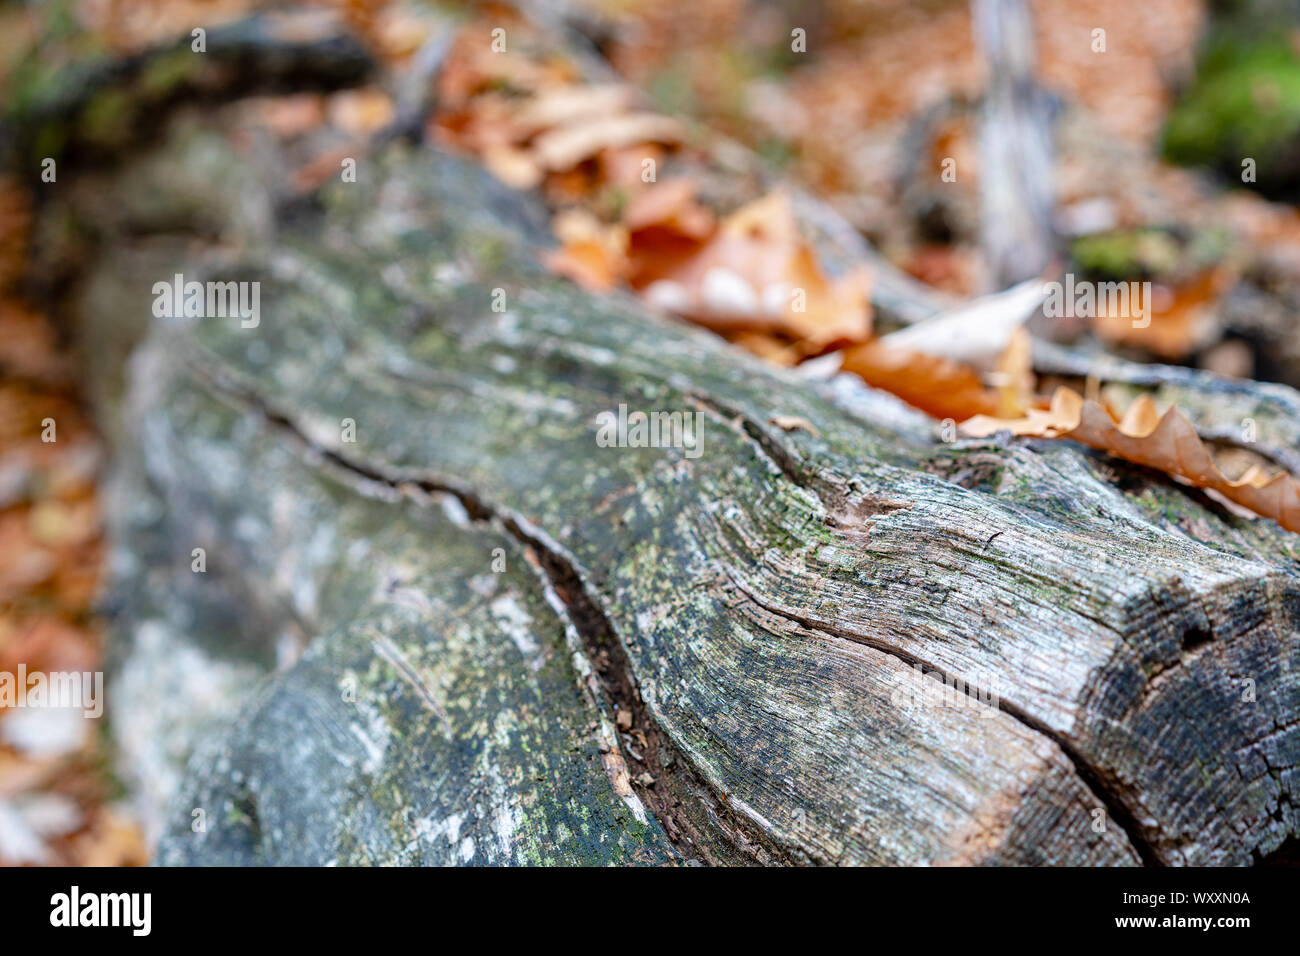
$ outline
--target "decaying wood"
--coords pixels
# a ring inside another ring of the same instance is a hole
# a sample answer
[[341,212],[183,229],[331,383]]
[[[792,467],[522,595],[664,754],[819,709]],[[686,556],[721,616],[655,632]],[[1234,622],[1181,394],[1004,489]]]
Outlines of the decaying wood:
[[[1262,859],[1297,835],[1299,539],[1269,522],[1236,516],[1200,492],[1073,444],[991,438],[943,444],[920,414],[845,377],[823,382],[765,366],[704,332],[654,317],[628,297],[587,295],[537,265],[547,235],[538,209],[462,160],[395,143],[368,159],[358,182],[327,187],[313,206],[289,205],[258,147],[235,152],[220,133],[183,121],[154,156],[65,200],[113,235],[77,300],[87,347],[102,358],[140,337],[122,389],[102,368],[95,387],[117,455],[113,497],[119,662],[108,699],[125,748],[159,809],[162,863],[547,863],[602,862],[1242,864]],[[1295,449],[1295,393],[1188,373],[1159,380],[1193,398],[1198,426],[1222,429],[1253,416],[1263,441]],[[150,319],[151,284],[173,275],[262,283],[262,321]],[[698,419],[699,446],[602,447],[599,415],[620,407]],[[197,238],[156,217],[179,207],[207,225]],[[194,748],[186,770],[150,777]],[[108,211],[84,195],[117,196]]]

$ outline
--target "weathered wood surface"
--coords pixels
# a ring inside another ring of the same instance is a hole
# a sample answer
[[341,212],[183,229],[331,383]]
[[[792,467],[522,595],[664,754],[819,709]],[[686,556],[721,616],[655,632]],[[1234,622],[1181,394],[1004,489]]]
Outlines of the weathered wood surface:
[[[53,199],[46,222],[92,222],[104,252],[80,287],[77,307],[107,433],[117,452],[112,494],[117,648],[108,704],[138,790],[158,808],[161,863],[434,863],[617,862],[1243,864],[1265,857],[1296,836],[1298,540],[1269,522],[1236,517],[1199,492],[1069,443],[987,440],[943,444],[923,417],[851,380],[812,381],[765,366],[703,332],[655,318],[627,298],[586,296],[536,263],[546,232],[539,210],[462,161],[397,144],[364,162],[360,182],[327,187],[316,203],[286,202],[284,158],[259,141],[240,146],[188,118],[161,147],[110,177],[82,180]],[[1296,393],[1192,373],[1089,361],[1045,348],[1038,364],[1161,388],[1192,409],[1208,434],[1256,420],[1261,446],[1282,458],[1297,448]],[[261,281],[262,322],[151,320],[152,284],[180,271],[188,278]],[[599,447],[597,415],[617,407],[701,414],[701,450]],[[912,692],[915,668],[973,685],[942,704]],[[926,313],[904,282],[886,282],[901,317]],[[108,358],[142,337],[122,387]],[[207,572],[192,572],[193,548],[205,548]],[[820,211],[829,245],[843,229]]]
[[[1250,863],[1295,834],[1297,541],[1268,522],[1236,518],[1196,491],[1064,442],[936,442],[929,425],[888,398],[848,382],[810,383],[764,366],[701,332],[656,319],[623,297],[591,298],[536,266],[537,212],[456,159],[398,146],[369,164],[362,182],[327,188],[320,211],[240,239],[241,257],[196,258],[190,242],[121,249],[102,264],[83,299],[89,325],[117,334],[128,313],[147,326],[151,282],[174,272],[263,281],[263,320],[255,330],[217,319],[158,324],[137,356],[118,434],[140,459],[120,483],[126,502],[153,488],[164,546],[127,592],[156,597],[121,616],[127,674],[132,643],[164,631],[188,647],[211,630],[249,633],[251,646],[309,644],[303,659],[254,689],[231,728],[202,747],[168,809],[162,862],[484,862],[662,860],[864,863]],[[597,414],[618,407],[702,413],[702,451],[597,446]],[[193,134],[168,155],[210,160],[155,181],[184,192],[204,182],[211,212],[258,181],[232,154],[221,182],[208,177],[220,139]],[[912,666],[968,681],[998,700],[933,706],[907,697]],[[207,548],[208,574],[190,573],[191,548]],[[632,713],[631,735],[611,736],[620,709]],[[782,430],[773,416],[802,417],[813,429]],[[1205,376],[1189,376],[1193,393],[1224,388]],[[1246,408],[1272,427],[1265,397]],[[495,288],[506,290],[507,311],[490,310]],[[205,810],[207,832],[192,831],[192,810]],[[504,548],[505,572],[492,572],[494,547]]]

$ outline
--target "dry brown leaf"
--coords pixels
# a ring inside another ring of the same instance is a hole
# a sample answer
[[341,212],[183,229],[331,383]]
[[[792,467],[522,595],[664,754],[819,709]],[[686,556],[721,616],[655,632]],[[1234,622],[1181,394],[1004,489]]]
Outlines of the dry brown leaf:
[[494,147],[518,147],[513,130],[514,117],[520,108],[517,100],[497,93],[476,96],[465,109],[458,111],[448,108],[437,112],[435,130],[437,139],[444,144],[482,155],[487,150]]
[[596,239],[581,239],[567,243],[558,250],[546,252],[543,256],[544,264],[555,274],[565,276],[586,290],[594,292],[605,292],[614,288],[621,277],[624,267],[622,257],[606,243]]
[[1093,330],[1106,342],[1137,346],[1165,359],[1179,359],[1187,356],[1203,343],[1205,334],[1212,326],[1211,307],[1232,281],[1232,272],[1226,266],[1207,270],[1191,280],[1171,289],[1153,283],[1146,322],[1135,325],[1133,317],[1127,313],[1117,315],[1101,309],[1092,321]]
[[552,222],[552,231],[562,244],[560,249],[544,253],[543,262],[552,271],[570,279],[589,291],[604,292],[614,288],[628,273],[627,249],[628,241],[627,231],[621,227],[602,224],[592,213],[576,207],[557,213]]
[[986,388],[977,373],[971,368],[948,359],[910,350],[891,347],[878,339],[844,350],[842,368],[859,376],[870,385],[887,391],[936,418],[960,421],[977,416],[997,414],[998,396]]
[[104,808],[92,818],[90,828],[74,837],[75,858],[84,866],[142,866],[148,864],[149,856],[143,834],[137,824],[108,808]]
[[[652,283],[670,277],[697,256],[717,231],[717,222],[712,213],[696,201],[696,182],[687,177],[655,184],[637,194],[624,210],[622,220],[628,230],[629,284],[641,291]],[[659,303],[667,308],[690,305],[684,286],[676,302]]]
[[[630,281],[652,302],[717,331],[778,330],[802,341],[807,355],[836,342],[862,342],[870,335],[869,273],[863,268],[833,280],[823,273],[812,250],[800,237],[788,196],[779,190],[748,205],[729,216],[708,241],[699,245],[693,226],[634,231],[630,253],[635,271]],[[632,211],[640,214],[652,201],[646,197]]]
[[534,154],[542,167],[550,171],[561,171],[571,169],[580,163],[595,156],[603,149],[634,146],[645,143],[673,144],[681,141],[684,134],[683,126],[675,119],[650,112],[640,112],[614,116],[589,117],[573,124],[554,128],[537,136],[533,145]]
[[513,116],[510,129],[517,142],[523,142],[542,131],[583,122],[601,122],[625,112],[635,103],[635,94],[631,88],[622,84],[591,84],[565,86],[543,91],[526,102]]
[[490,31],[514,21],[516,30],[525,29],[517,21],[517,14],[502,6],[494,6],[490,15],[465,24],[438,74],[437,97],[441,106],[433,121],[438,124],[464,110],[471,99],[488,90],[502,88],[523,91],[537,91],[572,85],[580,79],[580,72],[575,64],[559,56],[504,55],[494,52],[490,41]]
[[1178,408],[1172,406],[1161,415],[1148,395],[1139,396],[1119,421],[1101,406],[1066,388],[1058,388],[1047,412],[1031,409],[1024,418],[1009,420],[980,415],[962,424],[962,433],[978,437],[1005,429],[1021,435],[1075,440],[1133,462],[1167,472],[1197,486],[1210,489],[1264,517],[1269,517],[1288,530],[1300,532],[1300,484],[1286,471],[1267,475],[1254,465],[1237,480],[1229,480],[1220,471],[1192,424]]
[[863,343],[870,335],[869,278],[865,268],[833,280],[824,275],[811,248],[801,239],[788,197],[779,191],[743,207],[718,225],[710,211],[697,202],[695,183],[685,178],[657,184],[635,196],[624,211],[621,225],[601,226],[590,214],[560,213],[552,226],[563,247],[546,258],[551,269],[595,290],[606,290],[622,278],[655,306],[735,338],[742,332],[770,333],[793,341],[772,349],[773,342],[754,340],[769,357],[790,350],[792,362],[838,343]]
[[[511,148],[528,155],[531,161],[540,166],[544,157],[528,143],[540,134],[551,132],[565,132],[575,140],[579,131],[597,129],[611,118],[621,116],[634,102],[633,90],[621,85],[566,85],[542,89],[530,98],[522,99],[497,93],[480,94],[472,100],[467,111],[456,120],[448,119],[446,123],[456,142],[479,153],[494,149]],[[603,145],[598,145],[569,166],[575,165],[601,149]]]
[[664,228],[691,239],[701,241],[707,239],[716,229],[716,221],[712,213],[696,201],[697,185],[691,178],[681,177],[656,184],[634,196],[623,213],[622,222],[633,233],[655,228]]
[[[0,377],[0,595],[0,670],[93,671],[103,668],[101,644],[92,603],[99,593],[103,556],[94,485],[98,445],[72,392],[76,379],[67,374],[71,359],[47,317],[34,304],[10,296],[15,281],[25,271],[31,218],[24,195],[7,180],[0,183],[0,355],[7,373]],[[0,746],[0,801],[7,802],[10,825],[16,808],[25,808],[22,823],[36,834],[39,854],[50,853],[50,861],[76,865],[92,857],[68,827],[81,825],[83,810],[94,815],[108,795],[108,781],[88,764],[89,752],[19,756],[23,741],[51,742],[48,728],[34,728],[25,718],[55,711],[0,712],[0,726],[7,746]],[[136,849],[95,858],[144,862],[145,854],[137,839]],[[129,825],[117,820],[111,837],[121,849],[129,845]],[[43,441],[46,417],[58,420],[58,441]],[[68,811],[74,794],[77,810],[75,818]]]

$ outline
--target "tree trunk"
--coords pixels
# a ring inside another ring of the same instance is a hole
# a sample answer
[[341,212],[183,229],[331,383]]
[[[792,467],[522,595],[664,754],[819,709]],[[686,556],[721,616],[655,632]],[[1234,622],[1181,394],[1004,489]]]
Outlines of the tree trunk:
[[[358,182],[328,186],[314,203],[285,203],[280,162],[188,119],[147,159],[72,187],[63,202],[110,237],[79,293],[77,310],[116,462],[112,485],[117,663],[108,696],[116,733],[144,798],[156,808],[160,863],[504,863],[1251,864],[1296,837],[1300,606],[1296,538],[1269,522],[1236,516],[1198,490],[1071,443],[993,438],[944,444],[921,414],[844,376],[825,382],[767,366],[702,331],[654,317],[627,296],[589,296],[537,265],[547,235],[540,209],[464,161],[398,142],[362,162]],[[1294,450],[1300,398],[1287,389],[1117,364],[1086,369],[1176,395],[1208,432],[1255,420],[1263,449]],[[261,319],[152,320],[154,282],[185,280],[260,281]],[[680,413],[699,430],[671,447],[605,446],[600,428],[618,411]],[[107,357],[135,348],[124,383]],[[1045,351],[1041,363],[1070,366],[1071,355]]]

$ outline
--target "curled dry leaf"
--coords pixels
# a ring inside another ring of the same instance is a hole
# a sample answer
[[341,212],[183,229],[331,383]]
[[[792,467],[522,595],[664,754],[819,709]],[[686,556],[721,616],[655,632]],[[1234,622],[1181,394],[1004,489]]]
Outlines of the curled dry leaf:
[[553,230],[564,246],[547,258],[551,268],[598,292],[612,287],[616,278],[625,280],[651,304],[733,337],[748,333],[777,333],[791,340],[788,346],[796,359],[821,351],[833,343],[859,343],[870,335],[869,278],[865,269],[832,280],[823,273],[811,248],[800,236],[788,196],[778,191],[740,209],[719,224],[711,212],[696,201],[696,186],[687,179],[656,184],[629,203],[619,224],[607,226],[572,214],[557,215]]
[[891,335],[845,350],[842,368],[857,375],[872,386],[889,392],[936,418],[958,421],[981,415],[1009,418],[1033,411],[1036,403],[1034,392],[1035,380],[1031,367],[1031,338],[1026,330],[1017,327],[998,335],[1003,344],[989,371],[982,374],[975,366],[938,354],[898,345]]
[[530,189],[540,184],[548,172],[562,172],[606,151],[632,147],[645,147],[657,141],[676,143],[681,135],[677,123],[645,114],[626,114],[634,101],[633,90],[621,84],[585,86],[566,85],[542,91],[522,103],[506,98],[481,97],[460,138],[478,152],[490,170],[513,188]]
[[592,238],[569,241],[559,250],[546,252],[543,256],[543,263],[555,274],[564,276],[588,291],[605,292],[614,288],[620,275],[622,255],[620,251],[610,248],[609,244],[599,239]]
[[1089,401],[1070,389],[1058,388],[1047,411],[1030,409],[1024,417],[1011,420],[978,415],[960,426],[963,433],[978,437],[1005,429],[1019,435],[1073,439],[1122,458],[1175,475],[1198,487],[1208,488],[1291,531],[1300,533],[1300,484],[1287,472],[1266,475],[1255,465],[1234,481],[1222,474],[1192,424],[1178,408],[1172,406],[1160,415],[1153,401],[1146,394],[1138,398],[1119,421],[1098,403]]
[[587,117],[575,123],[554,128],[536,137],[533,144],[533,151],[540,165],[546,170],[559,171],[571,169],[580,163],[597,155],[601,150],[653,143],[673,144],[682,141],[684,130],[678,121],[658,114],[643,112],[612,117],[606,116]]
[[691,252],[689,242],[701,233],[705,220],[684,203],[672,208],[671,231],[681,243],[665,244],[663,230],[632,233],[636,272],[630,280],[649,300],[700,324],[725,332],[744,330],[780,330],[803,344],[806,355],[837,342],[860,343],[870,335],[869,274],[864,268],[834,279],[823,273],[811,248],[799,234],[788,195],[778,191],[747,205],[726,218],[708,240]]
[[1047,294],[1047,286],[1040,280],[1034,278],[1004,291],[981,297],[952,310],[882,337],[889,346],[951,359],[988,372],[997,366],[1016,330],[1022,329],[1027,319],[1039,310]]
[[662,229],[688,240],[703,241],[715,232],[716,224],[713,214],[698,202],[696,196],[697,187],[693,180],[683,177],[666,181],[640,193],[629,203],[623,215],[623,223],[631,231],[645,236],[648,230]]
[[859,376],[869,385],[890,392],[909,404],[936,418],[960,421],[974,417],[997,415],[998,396],[986,387],[972,367],[939,356],[888,345],[884,339],[876,339],[844,350],[842,368]]
[[1020,326],[1011,332],[1006,346],[997,361],[995,368],[985,377],[996,390],[999,415],[1006,417],[1022,414],[1034,405],[1036,381],[1032,368],[1032,340],[1027,330]]
[[634,105],[635,97],[632,88],[623,84],[590,84],[564,86],[540,92],[521,107],[511,119],[510,126],[513,142],[523,142],[542,131],[571,124],[600,122],[624,113]]
[[552,231],[562,244],[558,250],[551,250],[543,255],[544,264],[554,273],[565,276],[589,291],[602,292],[611,290],[627,273],[629,268],[627,254],[628,238],[626,229],[601,223],[594,215],[582,209],[571,209],[557,214],[552,221]]

